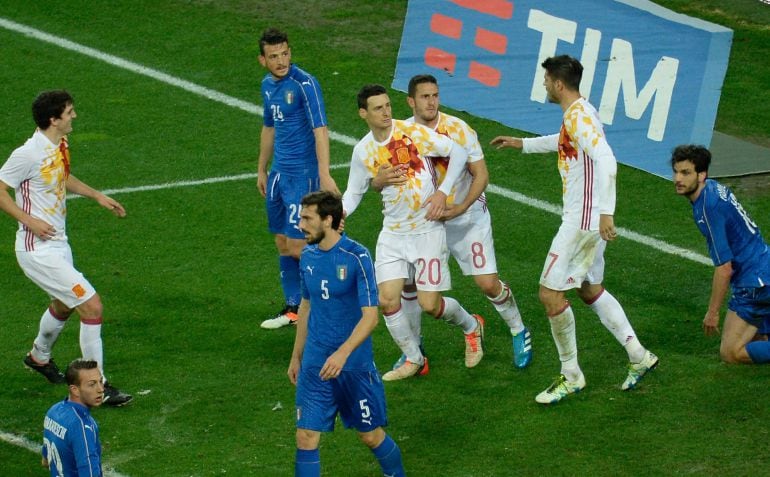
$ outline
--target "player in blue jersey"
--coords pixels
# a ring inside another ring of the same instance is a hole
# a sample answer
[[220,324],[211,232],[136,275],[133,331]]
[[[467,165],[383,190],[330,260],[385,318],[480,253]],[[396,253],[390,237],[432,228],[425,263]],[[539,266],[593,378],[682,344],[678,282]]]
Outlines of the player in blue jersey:
[[[260,84],[264,110],[264,122],[261,130],[257,185],[261,195],[267,199],[268,230],[275,236],[275,243],[279,253],[279,268],[286,306],[273,318],[265,321],[260,325],[268,330],[295,323],[300,296],[298,263],[300,254],[305,244],[304,237],[298,225],[301,198],[306,194],[319,189],[340,193],[329,171],[330,155],[326,113],[320,86],[313,76],[291,63],[291,51],[286,33],[271,27],[263,33],[259,41],[260,49],[259,62],[269,71]],[[273,158],[269,174],[267,165]]]
[[730,286],[733,292],[723,326],[720,350],[721,360],[731,363],[770,363],[770,341],[755,339],[759,331],[766,333],[770,325],[770,249],[761,236],[760,230],[738,201],[730,189],[707,177],[712,154],[705,147],[696,145],[680,145],[673,150],[671,161],[676,193],[687,197],[692,203],[693,217],[699,230],[706,239],[710,255],[715,267],[708,310],[703,321],[704,332],[708,335],[719,334],[720,309]]
[[339,414],[345,427],[357,429],[361,440],[370,448],[380,464],[384,476],[405,476],[399,447],[382,428],[388,424],[383,384],[374,365],[371,334],[378,322],[378,295],[373,263],[369,251],[363,246],[337,232],[344,213],[340,196],[327,191],[318,191],[305,196],[301,202],[300,226],[309,245],[303,250],[300,260],[302,299],[299,307],[295,343],[288,371],[289,380],[296,385],[296,413],[297,419],[295,477],[320,476],[320,455],[318,450],[321,432],[331,432],[334,428],[335,417]]
[[78,359],[70,363],[65,374],[69,390],[69,397],[52,406],[46,414],[44,421],[44,435],[42,453],[42,465],[48,468],[52,477],[102,476],[101,457],[101,448],[98,425],[90,413],[90,408],[101,406],[104,396],[104,387],[98,365],[95,360]]

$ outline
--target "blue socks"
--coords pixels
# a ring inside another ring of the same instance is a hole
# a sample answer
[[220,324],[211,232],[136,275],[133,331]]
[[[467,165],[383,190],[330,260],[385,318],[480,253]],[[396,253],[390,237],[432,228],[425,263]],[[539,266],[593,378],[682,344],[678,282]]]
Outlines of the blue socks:
[[279,266],[281,283],[284,294],[286,304],[295,306],[299,305],[301,296],[300,286],[299,261],[291,256],[279,256]]
[[379,462],[384,475],[395,477],[405,477],[405,473],[404,469],[400,449],[387,433],[384,440],[377,448],[371,449],[373,453]]
[[753,341],[746,344],[745,348],[748,354],[751,359],[755,364],[759,364],[770,363],[770,341]]
[[295,477],[320,477],[320,454],[318,449],[308,450],[296,449],[295,468]]

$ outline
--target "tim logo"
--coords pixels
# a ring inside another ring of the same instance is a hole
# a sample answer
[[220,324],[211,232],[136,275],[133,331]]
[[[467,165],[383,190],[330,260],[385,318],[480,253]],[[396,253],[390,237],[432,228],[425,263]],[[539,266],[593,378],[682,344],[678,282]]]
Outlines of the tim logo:
[[[432,33],[455,40],[461,40],[465,43],[470,42],[481,49],[494,55],[503,55],[507,52],[508,44],[507,35],[478,26],[467,24],[461,19],[434,12],[431,18],[430,29]],[[449,0],[454,4],[467,9],[477,11],[490,16],[506,20],[512,18],[514,7],[513,3],[505,0]],[[428,46],[425,51],[425,64],[431,67],[443,70],[454,76],[456,69],[457,57],[455,53],[436,47]],[[488,87],[499,87],[502,74],[500,70],[480,61],[471,60],[468,71],[468,77]]]

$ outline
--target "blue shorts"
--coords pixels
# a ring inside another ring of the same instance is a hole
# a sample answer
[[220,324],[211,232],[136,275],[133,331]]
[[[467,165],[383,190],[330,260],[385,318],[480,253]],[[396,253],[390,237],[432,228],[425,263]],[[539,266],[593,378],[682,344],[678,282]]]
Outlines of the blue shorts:
[[339,377],[325,381],[319,377],[320,367],[307,368],[302,367],[298,379],[296,393],[296,427],[321,432],[330,432],[334,430],[335,418],[339,414],[345,428],[353,428],[360,432],[368,432],[387,425],[387,414],[383,384],[377,371],[342,371]]
[[271,170],[268,176],[267,193],[267,201],[266,205],[269,231],[273,234],[282,234],[294,239],[304,239],[304,235],[299,227],[301,199],[305,195],[319,189],[321,180],[317,177],[292,176]]
[[770,286],[766,286],[759,288],[734,288],[732,296],[728,304],[728,308],[736,313],[741,319],[767,333],[770,328]]

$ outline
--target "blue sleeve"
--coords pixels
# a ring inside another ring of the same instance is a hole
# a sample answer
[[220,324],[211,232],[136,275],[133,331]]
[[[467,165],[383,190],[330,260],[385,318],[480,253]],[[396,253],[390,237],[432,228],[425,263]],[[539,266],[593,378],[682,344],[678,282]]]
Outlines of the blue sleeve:
[[306,284],[304,271],[305,269],[304,262],[303,258],[304,254],[300,256],[299,267],[300,287],[301,297],[304,299],[309,300],[310,298],[309,292]]
[[703,210],[708,247],[710,256],[715,266],[719,266],[733,260],[733,253],[730,247],[727,235],[728,223],[729,217],[732,212],[729,203],[720,199],[716,199],[711,203],[706,205]]
[[268,98],[266,94],[266,89],[263,81],[261,88],[261,92],[263,108],[263,125],[266,127],[274,127],[274,120],[272,114],[269,109],[269,102]]
[[364,247],[360,247],[357,254],[358,263],[357,266],[357,282],[359,303],[361,307],[375,306],[379,306],[378,297],[378,292],[373,263],[370,254]]
[[300,83],[300,87],[303,95],[306,115],[312,129],[327,126],[327,121],[323,96],[319,85],[316,79],[311,76],[309,76]]
[[95,430],[90,432],[82,426],[73,427],[68,430],[67,441],[69,439],[74,456],[76,466],[78,470],[78,475],[83,476],[101,476],[101,458],[99,450],[98,437]]

